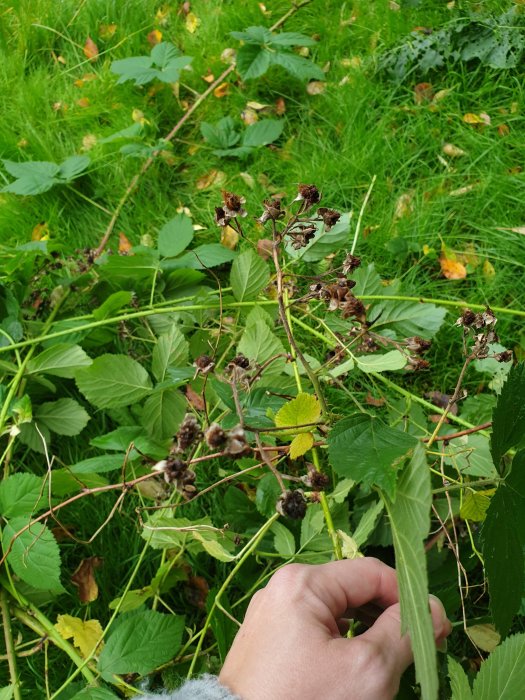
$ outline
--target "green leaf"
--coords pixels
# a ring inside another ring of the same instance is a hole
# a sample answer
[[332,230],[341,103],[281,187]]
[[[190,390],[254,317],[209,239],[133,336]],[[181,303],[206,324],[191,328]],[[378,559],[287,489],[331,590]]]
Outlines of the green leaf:
[[525,449],[515,455],[512,465],[512,470],[505,481],[501,483],[492,499],[486,515],[481,534],[483,542],[483,554],[489,587],[491,613],[496,627],[503,637],[507,634],[515,614],[519,610],[525,584],[524,568],[525,526]]
[[122,468],[125,460],[125,454],[119,454],[115,455],[105,455],[86,459],[76,463],[68,468],[72,474],[92,474],[109,472]]
[[36,408],[35,413],[35,420],[40,423],[43,423],[50,431],[60,435],[71,436],[78,435],[86,426],[90,419],[89,415],[83,407],[76,401],[70,398],[63,398],[56,401],[44,403]]
[[418,442],[416,438],[404,432],[388,427],[377,418],[364,414],[356,414],[337,423],[328,435],[328,450],[330,463],[338,474],[361,482],[368,486],[376,485],[382,489],[393,499],[395,493],[397,475],[402,459]]
[[406,366],[407,362],[406,356],[398,350],[392,350],[383,354],[373,354],[360,356],[354,358],[357,366],[360,370],[366,373],[371,372],[377,372],[390,371],[402,369]]
[[267,145],[277,140],[280,136],[284,127],[284,120],[264,119],[251,124],[247,127],[243,134],[242,143],[243,147],[258,147]]
[[465,496],[460,509],[460,515],[463,520],[470,520],[476,522],[481,522],[485,520],[486,514],[490,504],[490,498],[494,493],[496,489],[491,489],[484,491],[469,491]]
[[175,434],[186,413],[187,403],[185,398],[181,392],[175,388],[170,388],[154,392],[146,401],[144,405],[142,417],[142,422],[151,437],[157,441],[161,441],[171,437]]
[[501,474],[504,467],[500,466],[501,459],[508,450],[519,445],[525,432],[525,362],[521,362],[511,369],[504,384],[493,412],[493,419],[491,443],[491,450],[494,462]]
[[525,686],[525,634],[521,633],[511,636],[498,646],[482,664],[473,684],[473,697],[477,700],[517,700],[523,693]]
[[258,294],[267,286],[270,278],[270,272],[268,264],[252,250],[247,250],[239,255],[234,261],[231,269],[230,278],[230,282],[235,298],[239,301],[251,300],[257,298]]
[[158,236],[158,249],[161,256],[166,257],[174,257],[178,255],[186,249],[193,239],[193,228],[191,219],[183,213],[177,215],[165,224],[160,230]]
[[10,686],[5,686],[2,688],[0,688],[0,700],[12,700],[13,694],[13,685],[8,685]]
[[23,195],[36,195],[47,191],[53,187],[58,181],[59,166],[53,162],[38,161],[18,163],[7,160],[2,160],[3,164],[7,171],[17,179],[11,183],[3,187],[0,191]]
[[297,32],[282,32],[278,34],[272,34],[271,40],[269,43],[273,46],[277,47],[286,46],[301,46],[308,47],[315,46],[317,42],[312,38]]
[[138,137],[142,134],[144,127],[140,122],[134,122],[131,126],[127,127],[116,132],[102,139],[98,139],[98,143],[101,144],[111,143],[118,140],[126,139],[130,139]]
[[[267,360],[276,355],[285,352],[282,342],[271,331],[263,320],[260,320],[246,328],[237,347],[238,352],[243,354],[255,363],[262,364]],[[284,357],[280,357],[274,361],[264,370],[262,375],[263,379],[274,378],[282,373],[285,363]]]
[[316,223],[317,232],[314,238],[303,248],[296,250],[291,246],[291,241],[288,241],[285,246],[287,254],[293,259],[301,259],[307,262],[314,262],[322,259],[346,246],[349,242],[350,225],[352,217],[352,212],[342,214],[338,222],[327,233],[321,223]]
[[175,46],[168,42],[162,42],[153,47],[150,56],[140,56],[114,61],[111,65],[111,71],[119,76],[117,85],[132,79],[136,85],[144,85],[156,79],[166,83],[173,83],[178,82],[181,70],[191,63],[192,57],[181,56]]
[[294,77],[302,81],[311,80],[325,80],[325,75],[321,68],[310,60],[290,52],[278,51],[270,55],[270,61],[272,65],[278,65],[282,67]]
[[250,26],[241,32],[235,31],[230,32],[230,35],[234,38],[249,44],[263,44],[270,43],[273,39],[275,35],[270,30],[263,26]]
[[91,162],[89,157],[85,155],[80,156],[71,156],[62,162],[59,167],[59,177],[65,181],[68,182],[72,181],[85,171]]
[[156,70],[152,68],[153,60],[148,56],[136,56],[111,62],[110,71],[120,76],[116,84],[124,83],[129,80],[133,80],[136,85],[142,85],[147,83],[154,79],[156,75]]
[[122,615],[110,634],[99,657],[98,668],[103,678],[109,681],[113,680],[113,674],[137,674],[146,675],[162,664],[166,663],[176,655],[180,647],[184,628],[184,618],[180,616],[162,614],[152,610],[145,610]]
[[266,73],[271,63],[271,54],[268,50],[252,44],[247,44],[237,49],[236,67],[243,80],[255,79],[260,77]]
[[[434,304],[392,301],[385,300],[384,302],[374,303],[371,317],[377,319],[373,324],[375,329],[393,329],[397,336],[403,338],[417,335],[428,339],[433,337],[442,326],[447,310]],[[374,294],[374,292],[367,291],[366,294]]]
[[201,269],[212,268],[232,261],[236,256],[235,252],[219,244],[204,244],[193,249],[187,252],[182,256],[177,259],[177,266],[187,268],[200,270]]
[[26,372],[29,374],[35,374],[39,373],[66,378],[73,378],[77,370],[83,368],[88,367],[92,364],[92,360],[80,346],[66,343],[60,343],[46,349],[29,361]]
[[154,276],[159,269],[158,251],[151,249],[143,249],[139,252],[135,253],[131,256],[123,256],[117,255],[109,256],[98,263],[101,277],[107,280],[111,284],[120,288],[123,287],[133,291],[137,289],[137,286],[150,284]]
[[188,364],[189,350],[189,345],[182,333],[176,325],[172,325],[168,333],[161,335],[158,339],[152,354],[152,373],[159,382],[165,381],[166,373],[169,367],[180,367]]
[[26,473],[18,473],[12,475],[0,482],[0,513],[3,517],[8,518],[32,514],[39,509],[39,505],[44,491],[43,479],[32,474]]
[[193,539],[201,543],[203,548],[209,555],[218,560],[223,562],[228,563],[234,560],[235,556],[228,552],[225,548],[217,539],[215,533],[208,533],[204,531],[202,532],[195,531],[191,533]]
[[217,149],[230,149],[240,140],[240,134],[236,132],[234,120],[230,117],[223,117],[220,121],[213,125],[203,121],[200,126],[201,133],[210,146]]
[[[314,423],[318,421],[321,414],[321,410],[319,402],[315,396],[303,392],[298,394],[297,397],[286,403],[280,408],[275,417],[275,426],[282,427],[298,426],[310,423]],[[305,427],[303,428],[293,429],[288,432],[293,435],[298,432],[307,432],[311,431],[311,427]]]
[[29,520],[24,517],[16,517],[7,522],[2,532],[2,543],[4,554],[11,547],[6,559],[14,573],[27,583],[39,590],[48,590],[60,592],[63,590],[60,581],[60,555],[58,546],[53,535],[49,529],[41,523],[34,523],[12,542],[14,535],[28,525]]
[[390,519],[395,552],[402,620],[402,632],[408,631],[411,640],[415,663],[416,679],[421,685],[421,696],[423,700],[435,700],[438,696],[438,679],[435,642],[428,600],[428,581],[424,545],[424,541],[430,529],[430,511],[432,500],[430,472],[427,465],[424,446],[417,441],[412,458],[400,476],[394,503],[388,496],[383,497]]
[[125,355],[111,354],[106,354],[96,358],[90,367],[79,370],[76,376],[76,382],[79,389],[90,402],[99,408],[115,408],[135,403],[151,392],[151,381],[147,372],[138,362]]
[[379,500],[368,508],[361,518],[353,534],[353,538],[358,548],[360,548],[365,545],[368,539],[374,530],[378,520],[383,511],[384,505],[383,501]]
[[294,536],[281,522],[275,522],[272,526],[271,531],[274,535],[274,546],[276,551],[285,558],[291,558],[295,553],[296,549]]
[[[497,478],[498,474],[493,463],[488,438],[482,435],[476,434],[459,437],[449,441],[448,446],[444,449],[445,455],[445,463],[451,465],[460,470],[462,474],[493,479]],[[449,432],[455,432],[452,427]]]
[[472,700],[472,693],[467,675],[460,664],[452,657],[448,655],[447,660],[448,677],[449,675],[452,694],[451,700]]
[[[118,696],[113,693],[109,690],[105,688],[96,687],[92,688],[91,687],[87,687],[72,697],[71,700],[118,700]],[[60,698],[56,699],[60,700]]]
[[128,291],[119,291],[111,294],[109,296],[102,304],[93,311],[93,316],[96,320],[100,320],[111,317],[114,313],[124,307],[129,306],[132,300],[133,296],[132,292]]

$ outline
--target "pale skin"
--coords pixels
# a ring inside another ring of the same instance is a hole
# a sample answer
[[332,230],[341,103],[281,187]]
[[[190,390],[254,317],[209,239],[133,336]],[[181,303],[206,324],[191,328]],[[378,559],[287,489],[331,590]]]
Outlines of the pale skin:
[[[409,635],[401,635],[401,621],[396,575],[393,569],[374,558],[360,558],[317,565],[288,565],[279,570],[270,580],[267,586],[254,595],[219,677],[221,683],[244,700],[390,700],[396,696],[402,674],[413,661]],[[452,629],[439,599],[431,597],[429,602],[436,644],[442,644]],[[348,620],[355,617],[368,618],[371,626],[361,634],[350,639],[343,633]],[[376,621],[360,609],[379,611]]]

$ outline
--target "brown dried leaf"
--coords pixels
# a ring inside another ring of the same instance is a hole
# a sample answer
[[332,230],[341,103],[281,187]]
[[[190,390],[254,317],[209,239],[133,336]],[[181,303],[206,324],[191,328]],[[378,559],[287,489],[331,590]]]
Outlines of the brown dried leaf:
[[206,604],[206,599],[209,592],[209,587],[207,582],[202,576],[189,576],[186,587],[186,596],[189,603],[201,609],[204,609]]
[[118,253],[121,255],[128,255],[132,248],[132,244],[123,232],[119,232],[119,238]]
[[504,137],[508,135],[510,132],[510,127],[506,124],[500,124],[497,129],[499,137]]
[[381,407],[385,405],[386,401],[387,400],[383,397],[377,398],[372,396],[370,392],[368,392],[366,399],[366,403],[369,405],[376,407]]
[[215,97],[220,99],[228,95],[229,93],[230,84],[227,82],[223,82],[213,90],[213,93]]
[[150,46],[153,47],[162,41],[162,36],[163,36],[161,31],[157,29],[154,29],[147,34],[147,40]]
[[205,75],[201,76],[202,78],[206,83],[210,84],[214,82],[215,78],[214,74],[208,69],[208,73]]
[[79,566],[71,577],[71,581],[78,589],[79,598],[82,603],[89,603],[95,601],[98,596],[98,586],[95,579],[94,570],[101,567],[103,563],[103,559],[97,556],[93,556],[86,559],[82,560]]
[[419,105],[430,102],[432,101],[435,95],[432,84],[427,82],[423,82],[418,84],[414,86],[414,98],[415,104]]
[[86,108],[90,106],[90,99],[87,97],[83,97],[79,99],[76,104],[80,107],[82,108]]
[[450,280],[461,280],[466,278],[467,272],[466,267],[459,261],[447,257],[443,252],[439,260],[442,273],[444,277]]
[[205,404],[202,395],[198,393],[188,384],[185,389],[187,399],[192,406],[198,411],[203,411],[205,408]]
[[449,196],[454,196],[452,197],[461,196],[470,192],[475,189],[478,185],[478,183],[472,183],[474,184],[467,185],[465,186],[449,192]]
[[32,232],[31,239],[32,241],[36,241],[47,240],[49,237],[49,226],[47,222],[39,222],[34,228]]
[[276,99],[275,106],[275,111],[276,115],[281,116],[286,112],[286,104],[284,98],[280,97]]
[[306,85],[306,90],[309,95],[316,95],[321,94],[325,91],[326,87],[326,83],[322,81],[311,81]]
[[97,46],[93,40],[89,35],[83,48],[83,52],[86,57],[89,61],[93,62],[97,59],[99,54],[99,50]]
[[483,112],[478,114],[472,113],[466,113],[463,117],[463,121],[468,124],[475,125],[490,125],[491,120],[488,114]]
[[226,179],[226,175],[223,171],[212,169],[207,173],[199,178],[196,182],[196,188],[199,190],[203,190],[213,186],[221,186],[225,183]]
[[81,150],[83,151],[87,151],[92,149],[97,143],[97,139],[96,135],[92,134],[86,134],[82,139],[82,145]]

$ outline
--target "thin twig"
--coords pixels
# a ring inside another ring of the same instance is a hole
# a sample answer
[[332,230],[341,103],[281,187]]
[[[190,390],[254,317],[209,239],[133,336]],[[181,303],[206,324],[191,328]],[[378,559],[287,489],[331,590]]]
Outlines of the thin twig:
[[14,644],[12,632],[10,612],[7,600],[7,593],[3,588],[0,592],[0,603],[6,648],[6,652],[10,678],[12,686],[13,700],[22,700]]
[[[447,441],[484,430],[492,426],[492,421],[489,421],[480,425],[453,433],[448,434],[434,437],[433,442],[442,441]],[[425,438],[422,441],[430,444],[431,437]]]

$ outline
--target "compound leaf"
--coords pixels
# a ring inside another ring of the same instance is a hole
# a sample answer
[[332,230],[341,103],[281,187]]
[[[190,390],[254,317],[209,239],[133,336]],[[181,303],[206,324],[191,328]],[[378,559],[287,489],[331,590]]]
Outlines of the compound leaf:
[[39,373],[66,378],[73,378],[77,370],[83,368],[88,367],[92,364],[92,360],[80,346],[66,343],[60,343],[46,349],[29,361],[26,372],[29,374],[35,374]]
[[284,126],[283,120],[267,119],[263,119],[248,126],[244,132],[242,142],[242,147],[258,147],[267,145],[277,140],[280,136],[283,130]]
[[78,435],[86,426],[90,419],[90,417],[86,410],[76,401],[70,398],[62,398],[52,402],[47,402],[37,407],[35,411],[35,420],[40,423],[43,423],[50,431],[60,435],[71,436]]
[[127,356],[116,354],[106,354],[96,358],[91,365],[78,371],[76,377],[76,382],[79,389],[90,402],[99,408],[114,408],[131,405],[151,392],[151,381],[147,372],[138,362]]
[[43,482],[42,478],[28,473],[18,473],[10,476],[0,482],[0,515],[7,518],[25,515],[29,515],[36,511],[43,492]]
[[168,332],[159,337],[152,353],[152,373],[159,382],[165,381],[168,368],[173,367],[182,367],[187,364],[189,353],[189,346],[187,341],[182,333],[174,323]]
[[4,552],[8,552],[7,561],[16,575],[30,585],[39,590],[54,591],[59,592],[63,590],[60,581],[60,555],[58,546],[53,535],[49,529],[41,523],[36,523],[32,525],[13,540],[14,535],[28,525],[29,521],[26,517],[15,517],[5,524],[2,535],[2,544]]

